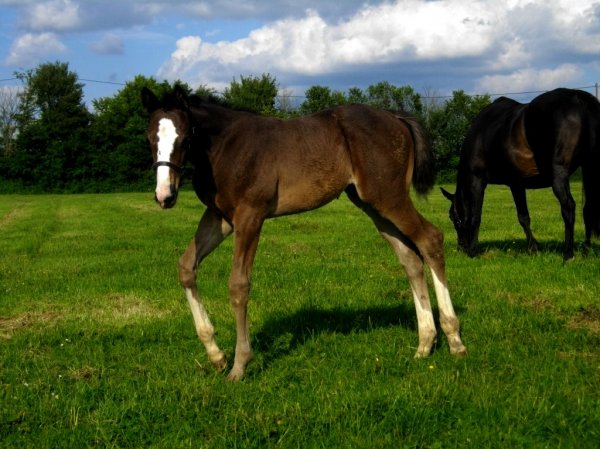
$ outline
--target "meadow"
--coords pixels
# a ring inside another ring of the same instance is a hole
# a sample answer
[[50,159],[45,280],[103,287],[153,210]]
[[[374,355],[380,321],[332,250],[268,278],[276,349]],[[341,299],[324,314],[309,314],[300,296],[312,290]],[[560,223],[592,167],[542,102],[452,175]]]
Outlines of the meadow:
[[[600,245],[597,240],[589,257],[582,257],[581,184],[572,184],[578,206],[576,234],[578,249],[574,261],[562,262],[563,225],[557,201],[549,190],[528,192],[533,230],[540,244],[540,254],[528,254],[508,188],[490,187],[486,194],[481,235],[483,255],[473,260],[456,250],[456,235],[447,216],[448,204],[436,188],[426,200],[415,200],[418,210],[444,231],[450,290],[469,355],[461,359],[450,356],[445,338],[441,334],[433,354],[427,359],[413,359],[417,344],[416,319],[408,282],[393,253],[368,219],[344,197],[317,211],[266,222],[256,259],[249,311],[254,358],[243,381],[234,384],[212,369],[196,336],[188,306],[177,280],[177,261],[193,233],[203,208],[192,193],[184,190],[174,210],[159,210],[150,193],[82,195],[0,195],[0,448],[402,448],[596,448],[600,439]],[[216,339],[232,363],[235,339],[234,324],[226,293],[233,240],[227,239],[199,268],[199,287],[218,334]]]

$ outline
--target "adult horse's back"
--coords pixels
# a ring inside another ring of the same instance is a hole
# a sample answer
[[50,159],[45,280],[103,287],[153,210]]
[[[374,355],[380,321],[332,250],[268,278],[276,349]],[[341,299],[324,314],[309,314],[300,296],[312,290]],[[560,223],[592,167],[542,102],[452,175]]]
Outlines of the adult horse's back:
[[463,355],[466,351],[459,335],[459,324],[449,296],[444,265],[442,233],[416,211],[409,197],[411,179],[417,191],[424,192],[433,185],[432,156],[418,123],[409,117],[358,105],[337,107],[311,116],[290,120],[281,120],[228,109],[189,97],[179,88],[159,101],[147,88],[142,93],[143,104],[151,114],[148,133],[157,172],[156,199],[163,208],[173,207],[176,201],[182,164],[187,160],[195,166],[193,184],[198,197],[207,207],[193,239],[179,262],[179,278],[190,305],[198,334],[213,364],[222,370],[226,364],[225,355],[216,344],[213,327],[200,299],[196,283],[196,268],[229,234],[234,233],[234,257],[229,283],[230,301],[235,315],[237,338],[234,362],[229,379],[241,379],[252,356],[247,323],[247,306],[252,266],[262,225],[267,218],[306,211],[319,207],[336,198],[345,191],[353,202],[370,216],[382,235],[391,245],[407,272],[416,305],[419,334],[418,356],[428,356],[435,341],[436,331],[423,269],[423,260],[430,266],[438,300],[441,326],[448,338],[450,352]]
[[600,235],[600,104],[596,98],[584,91],[560,88],[540,95],[527,105],[504,97],[499,98],[483,110],[473,122],[463,144],[457,177],[456,193],[452,194],[442,189],[445,196],[451,201],[450,216],[457,232],[459,247],[472,257],[477,254],[484,190],[488,184],[502,184],[510,187],[516,207],[519,222],[525,231],[529,250],[533,252],[537,251],[537,243],[530,229],[530,219],[526,199],[526,189],[551,187],[560,204],[565,227],[563,256],[565,260],[572,258],[574,253],[575,202],[570,191],[569,176],[581,166],[585,199],[583,213],[585,228],[584,254],[589,251],[592,236]]

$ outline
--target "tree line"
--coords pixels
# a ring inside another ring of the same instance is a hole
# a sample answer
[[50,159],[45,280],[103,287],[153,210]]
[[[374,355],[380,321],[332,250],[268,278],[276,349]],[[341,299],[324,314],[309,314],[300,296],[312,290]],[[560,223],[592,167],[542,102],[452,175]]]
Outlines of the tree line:
[[452,97],[443,102],[427,101],[410,86],[396,86],[384,80],[363,90],[356,87],[344,92],[317,85],[310,87],[299,105],[294,105],[291,96],[282,95],[276,79],[270,73],[259,76],[241,76],[220,94],[204,85],[194,90],[184,82],[159,82],[151,77],[137,76],[114,95],[93,100],[93,111],[84,104],[83,85],[65,62],[43,63],[36,68],[14,74],[22,83],[22,89],[11,92],[2,89],[0,99],[0,192],[100,192],[152,190],[155,177],[150,169],[152,161],[145,135],[148,116],[141,103],[140,94],[142,87],[148,87],[159,96],[178,84],[189,93],[214,97],[227,106],[282,118],[288,118],[312,113],[341,104],[362,103],[390,110],[403,110],[417,116],[425,126],[435,153],[440,179],[451,180],[456,170],[462,141],[471,122],[481,109],[491,102],[490,95],[470,96],[461,91],[454,91]]

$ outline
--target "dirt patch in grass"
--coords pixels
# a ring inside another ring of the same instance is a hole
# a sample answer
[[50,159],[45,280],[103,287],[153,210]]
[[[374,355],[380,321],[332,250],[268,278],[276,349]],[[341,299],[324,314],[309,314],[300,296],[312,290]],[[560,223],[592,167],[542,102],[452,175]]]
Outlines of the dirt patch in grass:
[[567,323],[567,328],[574,329],[584,329],[593,334],[600,334],[600,308],[594,305],[590,305],[586,306],[583,306],[576,315],[571,318]]
[[97,368],[92,367],[87,365],[81,368],[72,370],[70,373],[70,377],[76,380],[89,380],[89,379],[101,377],[101,370]]
[[20,207],[13,209],[6,214],[4,216],[0,217],[0,229],[8,225],[19,218],[23,215],[24,215],[25,209],[26,208]]
[[509,292],[499,292],[498,297],[505,298],[507,302],[512,305],[523,306],[536,312],[555,311],[555,306],[552,300],[544,296],[526,297],[520,294],[516,294]]
[[79,318],[88,318],[100,323],[110,325],[120,325],[132,322],[159,319],[164,318],[172,314],[173,310],[169,308],[163,308],[156,304],[146,298],[138,296],[134,294],[122,294],[114,293],[94,302],[89,308],[81,309],[79,307],[76,313]]
[[0,316],[0,339],[8,339],[12,338],[14,332],[20,329],[28,328],[41,323],[45,325],[52,324],[58,321],[61,317],[58,313],[52,312],[43,312],[39,313],[28,312],[12,317],[4,317]]
[[119,326],[134,322],[158,319],[162,319],[173,314],[172,308],[163,308],[142,297],[134,295],[112,294],[92,302],[73,304],[63,310],[61,306],[55,306],[53,311],[27,312],[14,316],[0,316],[0,340],[10,340],[16,332],[34,327],[54,325],[60,321],[66,321],[75,320],[79,322],[86,319],[97,322],[103,325],[115,325]]

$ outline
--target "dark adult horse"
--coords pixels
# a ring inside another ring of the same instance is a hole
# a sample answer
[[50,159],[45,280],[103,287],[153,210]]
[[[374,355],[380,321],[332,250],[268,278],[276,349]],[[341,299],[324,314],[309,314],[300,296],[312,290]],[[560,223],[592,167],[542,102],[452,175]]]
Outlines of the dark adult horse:
[[193,185],[198,197],[207,207],[192,241],[179,262],[179,278],[190,305],[198,335],[205,347],[210,360],[219,370],[226,367],[225,355],[215,343],[213,327],[203,306],[196,285],[196,270],[200,262],[230,234],[234,232],[234,257],[229,283],[230,301],[235,315],[237,336],[234,364],[228,378],[234,380],[241,378],[252,356],[247,321],[247,307],[251,270],[264,219],[315,209],[331,201],[345,191],[353,202],[370,216],[381,234],[390,244],[407,272],[416,305],[419,335],[418,357],[428,356],[435,341],[436,331],[423,269],[423,261],[428,264],[432,272],[439,308],[441,325],[447,336],[451,353],[464,354],[466,350],[459,336],[459,322],[454,311],[447,288],[441,232],[416,211],[409,197],[411,178],[417,192],[424,193],[433,185],[432,155],[423,138],[422,129],[412,118],[363,106],[342,106],[310,116],[291,120],[281,120],[233,110],[202,101],[177,89],[160,100],[147,88],[142,91],[142,103],[151,114],[147,136],[152,149],[157,178],[156,201],[165,209],[175,205],[183,164],[187,160],[194,166]]
[[477,254],[484,190],[488,184],[504,184],[510,187],[516,207],[519,222],[525,231],[529,251],[537,252],[537,243],[530,229],[530,219],[526,199],[526,189],[551,187],[560,204],[565,227],[564,238],[564,260],[571,259],[574,254],[575,203],[570,191],[569,177],[578,167],[582,168],[585,203],[583,210],[585,229],[584,254],[589,251],[592,235],[600,235],[600,103],[590,94],[584,91],[560,88],[540,95],[527,105],[504,97],[499,98],[483,110],[474,121],[463,144],[458,170],[456,191],[454,195],[442,189],[445,196],[451,200],[450,217],[457,231],[459,247],[472,257]]

